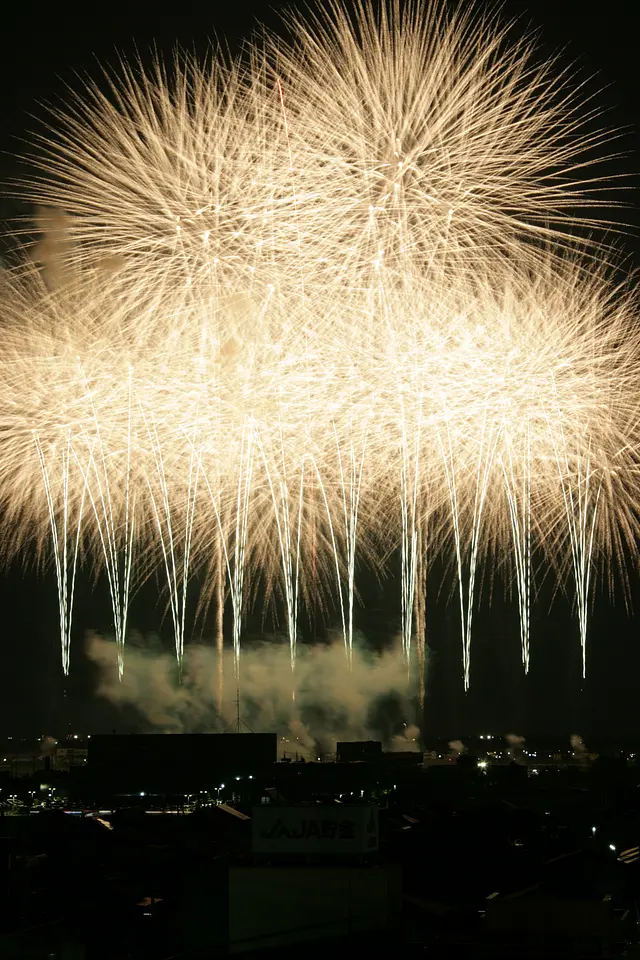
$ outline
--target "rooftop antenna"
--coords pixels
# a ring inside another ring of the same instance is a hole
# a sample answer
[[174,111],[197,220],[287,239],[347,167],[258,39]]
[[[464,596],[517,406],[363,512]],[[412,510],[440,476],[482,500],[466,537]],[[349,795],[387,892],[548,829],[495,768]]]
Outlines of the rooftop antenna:
[[62,726],[66,728],[65,736],[70,737],[72,732],[71,702],[68,696],[68,676],[63,676],[62,707]]
[[226,728],[224,732],[227,733],[233,732],[239,734],[243,732],[243,728],[246,728],[246,732],[254,733],[251,727],[241,718],[240,711],[240,698],[239,685],[236,691],[237,696],[234,702],[236,706],[236,719]]

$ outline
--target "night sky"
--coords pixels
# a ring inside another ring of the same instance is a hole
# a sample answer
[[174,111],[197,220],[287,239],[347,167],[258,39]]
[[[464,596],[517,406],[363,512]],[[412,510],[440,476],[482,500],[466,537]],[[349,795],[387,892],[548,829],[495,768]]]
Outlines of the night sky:
[[[567,599],[560,596],[549,610],[548,590],[532,610],[532,674],[524,679],[519,664],[519,637],[515,602],[506,602],[498,585],[490,611],[485,600],[475,621],[471,693],[465,696],[462,689],[458,610],[454,602],[446,609],[447,585],[438,601],[436,581],[428,594],[432,663],[428,679],[426,726],[431,733],[452,737],[468,732],[581,733],[585,737],[640,736],[640,712],[637,708],[640,661],[638,621],[628,617],[621,604],[612,607],[602,589],[597,591],[589,644],[587,682],[581,682],[578,627]],[[15,3],[3,12],[0,63],[0,95],[2,99],[0,182],[16,174],[20,138],[36,125],[29,115],[44,116],[37,102],[65,97],[64,82],[78,88],[77,71],[98,74],[97,61],[115,63],[117,50],[129,56],[137,48],[143,59],[152,45],[169,55],[175,42],[205,53],[209,36],[225,37],[232,48],[249,33],[257,18],[276,28],[281,2],[174,3],[175,15],[159,14],[156,5],[133,1],[129,4],[85,5],[84,17],[72,17],[59,5],[40,6]],[[84,732],[116,725],[113,714],[91,694],[97,678],[81,652],[85,629],[108,629],[109,607],[105,584],[80,580],[74,620],[77,634],[66,701],[62,697],[56,593],[52,569],[40,577],[14,568],[0,576],[0,641],[3,655],[0,673],[0,734],[58,732],[70,721]],[[637,48],[640,31],[640,7],[634,0],[587,4],[573,0],[506,1],[505,13],[539,29],[544,53],[566,48],[563,63],[576,61],[583,73],[599,75],[594,87],[607,87],[597,100],[608,112],[608,125],[631,128],[618,145],[627,155],[610,163],[607,172],[626,175],[628,209],[617,214],[636,231],[622,241],[631,263],[640,266],[639,216],[636,191],[640,166],[640,85]],[[365,633],[391,633],[398,627],[398,579],[376,592],[364,590],[365,608],[358,623]],[[130,625],[145,630],[159,629],[162,614],[149,589],[133,603]],[[13,199],[0,199],[0,216],[5,219],[27,212]],[[640,617],[640,589],[635,584],[636,608]],[[162,627],[170,643],[169,621]]]

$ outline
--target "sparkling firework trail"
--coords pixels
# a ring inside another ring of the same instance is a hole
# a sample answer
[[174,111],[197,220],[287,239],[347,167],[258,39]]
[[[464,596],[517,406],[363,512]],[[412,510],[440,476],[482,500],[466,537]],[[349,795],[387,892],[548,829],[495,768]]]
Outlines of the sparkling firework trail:
[[[55,464],[60,470],[59,484],[53,485],[51,471],[41,443],[38,437],[34,438],[42,473],[43,483],[50,521],[58,593],[60,624],[60,635],[63,673],[68,676],[70,665],[71,623],[82,520],[86,484],[83,485],[83,493],[73,536],[73,527],[70,512],[74,504],[70,500],[70,471],[73,460],[71,434],[69,430],[66,443],[61,452],[60,459],[56,459]],[[55,485],[61,488],[56,496]],[[70,544],[69,540],[70,532],[73,538]]]
[[513,538],[515,573],[519,605],[522,660],[525,673],[529,670],[530,654],[531,547],[531,447],[529,426],[525,424],[525,445],[516,460],[510,438],[505,434],[505,453],[500,457],[509,509]]

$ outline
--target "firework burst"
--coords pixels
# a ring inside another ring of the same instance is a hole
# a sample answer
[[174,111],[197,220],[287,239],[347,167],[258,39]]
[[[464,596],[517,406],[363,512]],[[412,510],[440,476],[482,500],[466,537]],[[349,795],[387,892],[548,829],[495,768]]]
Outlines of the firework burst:
[[[358,568],[366,563],[380,576],[391,553],[401,555],[402,647],[408,663],[414,642],[424,663],[426,556],[451,558],[460,613],[465,687],[470,681],[472,627],[480,571],[488,554],[501,557],[518,597],[523,664],[530,661],[530,609],[536,585],[547,568],[573,590],[586,669],[587,615],[596,563],[604,570],[635,547],[640,339],[631,290],[578,253],[566,253],[572,210],[584,207],[591,183],[581,169],[609,137],[593,124],[598,113],[552,64],[538,65],[531,40],[514,42],[493,17],[447,16],[441,4],[358,6],[352,18],[333,2],[305,23],[293,20],[291,45],[264,36],[238,62],[217,56],[202,65],[182,55],[147,72],[123,64],[107,86],[89,85],[39,141],[39,175],[22,189],[39,205],[40,243],[29,252],[40,268],[24,266],[3,284],[3,382],[0,389],[0,499],[15,551],[33,539],[44,557],[52,542],[58,586],[63,667],[68,671],[74,577],[83,561],[101,566],[109,583],[121,673],[131,590],[157,566],[164,572],[178,661],[182,660],[192,610],[216,602],[220,645],[223,609],[229,597],[236,676],[240,668],[243,618],[257,594],[281,614],[294,664],[301,611],[319,608],[340,626],[348,661],[353,647]],[[208,586],[196,600],[189,593],[195,573]]]

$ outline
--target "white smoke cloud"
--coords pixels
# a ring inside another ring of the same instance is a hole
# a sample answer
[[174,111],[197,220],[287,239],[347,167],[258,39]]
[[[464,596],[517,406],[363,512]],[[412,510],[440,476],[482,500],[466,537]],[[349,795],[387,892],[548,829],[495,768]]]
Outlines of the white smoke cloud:
[[56,740],[50,736],[44,736],[40,744],[40,758],[50,757],[54,755],[57,744]]
[[393,737],[389,745],[389,749],[394,752],[411,752],[420,750],[420,743],[421,737],[419,728],[413,724],[406,724],[402,733]]
[[570,737],[570,745],[574,755],[580,766],[587,767],[589,760],[589,755],[588,750],[581,736],[577,734],[572,734]]
[[505,735],[505,739],[507,743],[510,747],[522,747],[525,742],[525,738],[522,736],[510,733]]
[[512,762],[520,763],[521,764],[525,762],[525,737],[512,733],[507,733],[504,738],[508,746],[507,755],[511,758]]
[[[39,266],[45,282],[50,290],[56,290],[68,283],[74,276],[72,264],[74,245],[72,234],[73,221],[71,217],[62,210],[54,207],[37,206],[34,213],[34,227],[39,236],[31,251],[32,260]],[[121,255],[113,254],[94,260],[93,265],[96,276],[107,279],[123,269],[125,262]]]
[[61,286],[69,279],[68,272],[68,258],[71,251],[70,230],[70,219],[63,211],[54,208],[38,207],[35,212],[34,220],[36,229],[40,235],[40,239],[35,245],[32,251],[33,260],[39,264],[48,287],[53,290]]
[[[407,668],[398,649],[377,654],[354,649],[352,666],[347,665],[343,643],[300,646],[293,675],[288,644],[264,643],[243,650],[240,666],[239,712],[242,723],[256,732],[271,731],[291,734],[293,749],[309,755],[333,752],[338,740],[384,739],[371,712],[380,698],[393,698],[405,715],[413,716],[415,696],[407,681]],[[221,699],[218,686],[218,662],[215,649],[197,644],[187,649],[180,679],[174,655],[133,645],[126,648],[123,679],[119,681],[114,643],[94,633],[87,637],[87,654],[99,668],[98,694],[118,706],[133,706],[153,729],[163,732],[220,732],[233,725],[238,713],[237,693],[232,652],[225,652],[224,672],[225,684]],[[420,731],[410,722],[399,737],[386,737],[390,749],[419,750]]]

